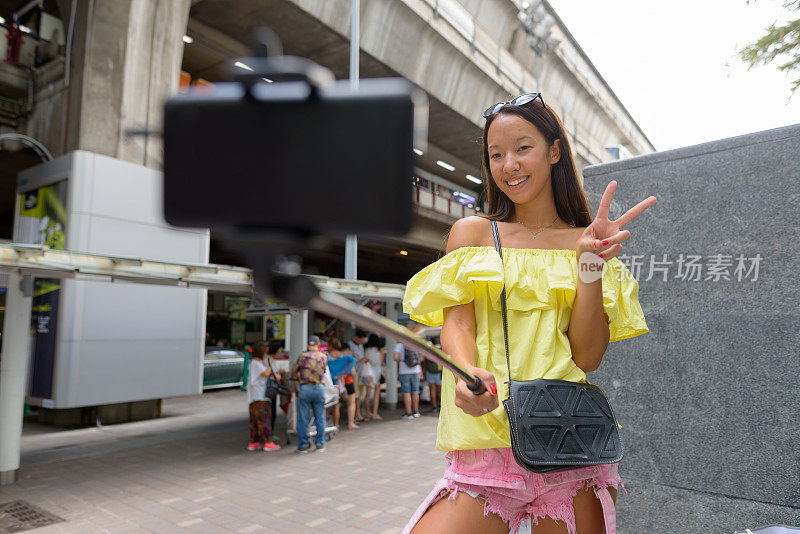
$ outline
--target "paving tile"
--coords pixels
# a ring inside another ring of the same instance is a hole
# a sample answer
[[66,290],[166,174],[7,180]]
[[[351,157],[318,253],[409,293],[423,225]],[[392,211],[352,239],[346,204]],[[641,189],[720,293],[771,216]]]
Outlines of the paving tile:
[[201,534],[221,534],[231,532],[224,528],[209,522],[205,522],[194,526],[189,527],[194,533]]
[[236,532],[240,534],[246,534],[260,532],[265,531],[266,527],[258,524],[254,524],[237,530]]
[[144,529],[154,532],[166,532],[174,528],[175,528],[175,524],[161,519],[156,517],[148,517],[137,521],[137,525]]
[[189,519],[181,522],[176,525],[179,527],[184,528],[197,525],[201,523],[203,523],[204,520],[200,518],[192,518],[194,519]]
[[318,517],[320,518],[313,519],[305,524],[305,526],[310,527],[317,527],[329,522],[329,519],[325,517]]

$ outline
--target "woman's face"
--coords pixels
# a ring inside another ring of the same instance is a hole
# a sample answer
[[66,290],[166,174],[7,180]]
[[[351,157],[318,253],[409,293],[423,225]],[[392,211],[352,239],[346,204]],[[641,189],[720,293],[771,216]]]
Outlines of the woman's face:
[[494,183],[516,204],[522,204],[536,197],[543,191],[550,187],[551,171],[552,166],[559,158],[558,142],[551,146],[539,130],[531,123],[515,114],[502,113],[492,122],[487,133],[487,142],[490,170]]

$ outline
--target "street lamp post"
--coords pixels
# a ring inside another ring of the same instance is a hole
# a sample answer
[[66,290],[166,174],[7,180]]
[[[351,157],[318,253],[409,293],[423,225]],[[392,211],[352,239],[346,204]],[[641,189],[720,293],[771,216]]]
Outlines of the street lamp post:
[[[359,18],[360,12],[360,0],[351,0],[351,21],[350,56],[350,86],[354,91],[358,89],[359,71],[359,54],[360,46],[359,42],[360,26]],[[353,280],[357,279],[357,258],[358,242],[356,234],[350,234],[346,236],[345,247],[345,269],[344,278]]]
[[539,87],[539,91],[543,91],[544,85],[541,78],[543,70],[543,66],[548,54],[555,50],[561,41],[551,36],[551,32],[556,23],[556,19],[549,13],[544,0],[530,0],[522,4],[518,16],[526,35],[527,42],[540,59],[536,63],[535,74],[536,82]]

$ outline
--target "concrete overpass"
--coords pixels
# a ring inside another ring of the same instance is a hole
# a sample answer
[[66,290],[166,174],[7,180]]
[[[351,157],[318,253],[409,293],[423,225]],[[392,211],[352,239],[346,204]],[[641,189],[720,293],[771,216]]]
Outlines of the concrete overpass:
[[[517,18],[521,3],[515,0],[372,0],[361,3],[361,77],[403,76],[426,90],[431,99],[430,142],[457,159],[457,171],[476,173],[481,159],[476,141],[483,123],[482,112],[488,105],[527,90],[542,89],[548,102],[559,112],[574,142],[579,167],[614,159],[604,147],[623,145],[633,156],[654,151],[653,146],[587,58],[560,19],[552,32],[562,43],[550,58],[539,58],[522,38],[521,26]],[[282,39],[286,53],[308,57],[333,70],[337,77],[347,77],[349,61],[349,0],[199,0],[192,3],[187,32],[196,40],[184,51],[184,65],[208,79],[222,79],[220,61],[201,49],[217,48],[217,39],[247,35],[251,28],[264,25],[275,29]],[[533,73],[540,68],[542,80],[535,80]]]

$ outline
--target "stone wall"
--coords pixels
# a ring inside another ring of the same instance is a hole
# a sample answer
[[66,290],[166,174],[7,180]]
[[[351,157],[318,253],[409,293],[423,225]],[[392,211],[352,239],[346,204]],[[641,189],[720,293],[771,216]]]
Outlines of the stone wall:
[[688,532],[727,533],[768,524],[800,525],[800,432],[797,421],[800,404],[800,374],[797,270],[800,246],[797,205],[800,198],[800,125],[797,125],[586,168],[583,175],[593,211],[609,180],[619,182],[610,214],[613,219],[651,194],[659,201],[627,227],[632,234],[620,257],[639,276],[640,300],[651,333],[610,345],[601,368],[589,378],[605,389],[623,425],[626,455],[620,467],[630,495],[619,497],[619,524],[622,534]]

